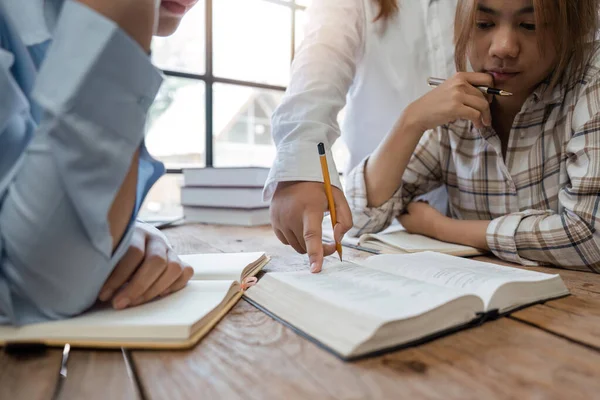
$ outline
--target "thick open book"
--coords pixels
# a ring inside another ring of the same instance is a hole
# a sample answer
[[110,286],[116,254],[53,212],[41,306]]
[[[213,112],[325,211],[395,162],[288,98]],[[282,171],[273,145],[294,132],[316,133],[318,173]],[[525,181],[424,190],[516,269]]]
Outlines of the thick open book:
[[391,350],[424,342],[456,330],[473,325],[524,306],[567,295],[569,292],[559,275],[553,275],[502,266],[431,252],[413,254],[372,256],[359,265],[349,262],[327,264],[319,275],[307,271],[274,273],[266,273],[257,284],[244,294],[252,303],[301,334],[346,360],[375,355]]
[[238,253],[226,254],[200,254],[179,256],[195,269],[194,276],[185,288],[164,298],[139,306],[117,311],[106,305],[96,306],[79,316],[70,319],[27,325],[20,327],[0,326],[0,344],[15,343],[39,343],[52,346],[60,346],[68,343],[72,346],[79,347],[114,348],[122,347],[135,348],[186,348],[194,345],[225,315],[242,296],[242,283],[248,278],[254,276],[270,259],[263,253]]
[[[343,245],[349,246],[384,254],[397,254],[414,253],[426,251],[431,251],[463,257],[474,256],[485,254],[483,250],[468,246],[445,242],[418,234],[412,234],[408,232],[399,224],[394,224],[383,231],[378,233],[363,234],[357,238],[345,236],[342,241]],[[325,218],[322,227],[324,240],[333,241],[333,232],[329,218]]]

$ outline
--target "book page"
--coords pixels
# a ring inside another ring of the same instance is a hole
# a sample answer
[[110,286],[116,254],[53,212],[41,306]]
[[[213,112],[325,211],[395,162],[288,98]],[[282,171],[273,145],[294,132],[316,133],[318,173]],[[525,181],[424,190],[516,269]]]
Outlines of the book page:
[[467,254],[478,254],[482,252],[472,247],[445,242],[418,234],[412,234],[404,230],[397,230],[395,231],[364,235],[361,239],[359,244],[365,244],[374,241],[380,241],[392,247],[397,248],[409,253],[425,251],[449,252]]
[[[323,220],[322,227],[322,239],[329,242],[333,242],[334,240],[333,230],[330,216],[326,216]],[[386,234],[405,230],[405,228],[395,220],[388,228],[387,228],[378,234]],[[343,245],[355,246],[359,246],[359,237],[353,237],[345,235],[342,240]]]
[[369,268],[442,286],[477,295],[483,299],[487,305],[494,292],[501,286],[509,282],[536,282],[554,279],[555,275],[547,274],[483,262],[432,252],[419,253],[400,255],[377,255],[365,260],[362,264]]
[[181,260],[191,265],[194,269],[193,280],[232,280],[240,282],[247,271],[246,269],[250,269],[260,258],[265,256],[263,252],[254,252],[252,253],[225,253],[203,254],[192,254],[179,256]]
[[[373,269],[366,268],[350,262],[344,262],[324,266],[322,272],[318,274],[313,274],[307,271],[280,273],[269,273],[269,276],[310,294],[315,297],[340,307],[351,309],[355,312],[377,317],[385,321],[389,321],[417,316],[463,296],[463,291],[442,287],[417,280]],[[484,306],[479,298],[473,297],[474,305]]]
[[127,339],[138,340],[150,339],[159,341],[166,340],[187,339],[191,333],[191,327],[239,290],[239,285],[232,281],[190,281],[184,289],[167,296],[142,305],[121,310],[116,310],[108,306],[94,308],[78,316],[68,319],[27,325],[20,327],[0,326],[0,341],[70,338],[77,340],[118,341]]

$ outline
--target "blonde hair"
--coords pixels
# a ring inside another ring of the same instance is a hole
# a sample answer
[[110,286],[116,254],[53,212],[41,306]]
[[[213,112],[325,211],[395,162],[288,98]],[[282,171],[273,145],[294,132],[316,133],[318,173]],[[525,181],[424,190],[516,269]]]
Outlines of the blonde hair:
[[[598,27],[599,0],[533,0],[536,26],[549,26],[548,35],[538,38],[540,48],[544,47],[546,40],[550,40],[556,48],[558,56],[550,86],[555,86],[565,73],[568,67],[572,64],[571,76],[576,76],[582,73],[590,55],[587,45],[594,40]],[[455,63],[458,71],[466,71],[467,53],[472,36],[476,26],[477,0],[458,0],[455,18],[454,38],[455,44]]]

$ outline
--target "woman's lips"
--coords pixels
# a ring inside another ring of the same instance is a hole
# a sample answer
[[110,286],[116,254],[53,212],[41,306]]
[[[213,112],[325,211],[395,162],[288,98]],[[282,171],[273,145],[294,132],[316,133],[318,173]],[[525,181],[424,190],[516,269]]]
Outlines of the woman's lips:
[[180,2],[170,1],[162,1],[160,6],[169,12],[176,15],[184,15],[188,7],[179,3]]
[[500,82],[505,82],[515,77],[520,73],[518,72],[496,71],[488,71],[486,72],[490,74],[493,76],[495,84],[502,83]]

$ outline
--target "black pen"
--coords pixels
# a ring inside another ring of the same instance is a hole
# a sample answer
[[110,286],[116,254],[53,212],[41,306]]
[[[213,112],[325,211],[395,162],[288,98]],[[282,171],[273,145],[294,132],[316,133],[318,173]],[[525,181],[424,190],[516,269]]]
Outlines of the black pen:
[[[501,89],[491,88],[484,86],[474,86],[476,87],[484,93],[488,94],[504,96],[511,96],[514,94],[513,93],[502,90]],[[430,87],[435,87],[440,85],[446,80],[439,78],[429,77],[427,82]]]

